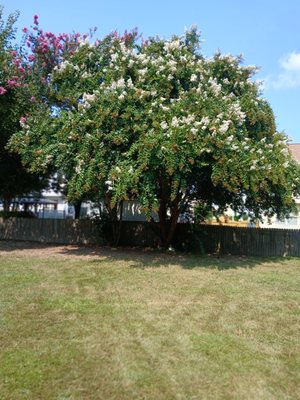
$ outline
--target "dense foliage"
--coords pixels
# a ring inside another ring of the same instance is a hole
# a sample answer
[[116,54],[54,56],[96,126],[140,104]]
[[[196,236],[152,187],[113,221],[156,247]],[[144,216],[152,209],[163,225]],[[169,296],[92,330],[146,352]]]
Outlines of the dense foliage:
[[10,153],[6,148],[8,141],[12,135],[20,129],[19,118],[31,109],[31,104],[34,97],[34,91],[29,78],[30,74],[29,67],[23,58],[21,53],[18,48],[14,47],[12,43],[15,34],[14,27],[18,14],[10,14],[6,23],[2,17],[3,9],[0,7],[0,199],[3,203],[5,210],[8,210],[10,204],[13,198],[29,192],[32,190],[40,190],[46,183],[38,173],[29,173],[22,164],[19,155]]
[[21,161],[20,155],[9,152],[7,148],[7,144],[11,136],[19,130],[25,124],[27,116],[35,112],[43,112],[44,107],[49,107],[51,100],[50,88],[48,84],[48,75],[62,60],[62,56],[68,56],[72,54],[81,38],[79,34],[68,35],[66,34],[56,35],[49,32],[44,32],[39,26],[38,17],[34,16],[34,24],[30,30],[23,28],[24,35],[23,44],[14,46],[15,32],[14,25],[18,17],[18,13],[9,15],[6,23],[2,18],[3,8],[0,8],[0,127],[1,131],[0,142],[0,199],[7,211],[13,198],[26,194],[32,191],[38,191],[48,185],[47,175],[53,171],[53,167],[45,171],[34,171],[28,172]]
[[114,33],[101,40],[90,44],[86,38],[78,40],[79,45],[72,51],[64,54],[52,71],[47,82],[48,98],[25,119],[21,120],[22,130],[14,135],[11,141],[11,148],[22,156],[23,161],[32,172],[44,172],[50,167],[63,170],[68,178],[69,199],[98,196],[104,198],[111,215],[117,218],[118,208],[124,199],[137,198],[150,220],[154,212],[158,214],[161,243],[166,247],[171,242],[179,215],[189,209],[193,201],[208,206],[216,205],[219,213],[229,206],[241,214],[247,210],[255,219],[267,215],[286,215],[294,208],[293,196],[299,192],[299,170],[288,153],[285,136],[276,132],[273,113],[266,100],[261,97],[259,87],[252,77],[257,68],[243,65],[240,58],[218,53],[211,59],[204,58],[199,51],[199,33],[193,28],[181,37],[174,36],[171,40],[151,38],[147,41],[139,40],[137,32],[125,33],[122,37]]

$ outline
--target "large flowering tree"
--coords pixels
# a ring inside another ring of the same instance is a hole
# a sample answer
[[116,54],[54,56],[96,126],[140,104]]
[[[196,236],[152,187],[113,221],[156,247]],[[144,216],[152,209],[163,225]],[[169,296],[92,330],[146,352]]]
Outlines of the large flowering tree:
[[57,101],[57,107],[45,109],[43,113],[37,112],[28,119],[19,133],[14,136],[11,145],[22,157],[32,171],[40,171],[52,164],[69,172],[69,197],[74,198],[87,194],[98,193],[105,199],[110,209],[115,211],[122,200],[137,197],[150,220],[152,212],[157,212],[159,219],[159,235],[163,246],[168,246],[172,240],[179,215],[195,200],[206,205],[217,205],[220,211],[229,206],[239,212],[249,211],[256,219],[266,215],[287,215],[293,208],[293,196],[299,192],[299,173],[288,152],[285,136],[276,132],[273,113],[267,102],[261,97],[258,85],[252,79],[256,68],[242,65],[241,59],[219,53],[209,60],[199,53],[199,36],[196,29],[192,29],[183,36],[167,40],[156,38],[140,43],[135,33],[121,36],[114,34],[92,44],[85,42],[52,72],[49,83],[51,90]]

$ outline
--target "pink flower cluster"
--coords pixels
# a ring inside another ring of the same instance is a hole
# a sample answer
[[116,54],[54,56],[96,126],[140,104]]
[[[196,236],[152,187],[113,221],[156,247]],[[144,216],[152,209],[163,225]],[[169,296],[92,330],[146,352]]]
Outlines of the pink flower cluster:
[[25,34],[26,45],[30,48],[32,54],[28,55],[28,61],[31,62],[39,60],[41,66],[49,70],[52,67],[58,64],[65,53],[72,54],[79,45],[81,35],[77,33],[70,35],[66,33],[62,33],[57,35],[51,32],[44,32],[38,25],[38,15],[34,15],[34,25],[30,31],[26,27],[22,29]]
[[[9,75],[0,87],[0,95],[5,94],[9,88],[15,88],[24,86],[31,71],[38,72],[41,84],[46,84],[48,75],[54,67],[60,63],[66,54],[72,55],[76,49],[80,46],[80,42],[89,35],[80,36],[80,33],[69,34],[63,33],[57,35],[51,32],[44,32],[39,26],[39,20],[38,15],[34,15],[33,24],[30,31],[26,26],[22,30],[25,35],[25,41],[31,53],[27,55],[22,54],[16,50],[10,50],[9,71]],[[35,102],[35,99],[30,100]]]
[[21,117],[19,123],[20,121],[20,125],[22,126],[25,125],[27,120],[26,117]]
[[[134,41],[135,40],[139,37],[143,39],[141,35],[139,35],[137,27],[131,31],[129,31],[125,30],[123,34],[124,35],[120,35],[117,30],[113,31],[109,36],[113,37],[115,39],[119,39],[127,44]],[[85,36],[82,37],[85,38]]]
[[124,32],[121,38],[125,43],[129,43],[134,41],[139,35],[138,34],[138,29],[136,28],[129,32],[126,29]]
[[11,87],[20,87],[21,85],[20,81],[19,83],[17,79],[10,79],[7,81],[7,85]]

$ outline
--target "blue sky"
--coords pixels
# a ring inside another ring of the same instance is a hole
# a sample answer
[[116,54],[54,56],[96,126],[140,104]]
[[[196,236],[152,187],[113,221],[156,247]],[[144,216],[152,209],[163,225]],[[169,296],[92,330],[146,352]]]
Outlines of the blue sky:
[[275,113],[278,130],[287,132],[293,142],[300,143],[300,0],[253,0],[249,1],[235,0],[217,0],[213,1],[193,0],[123,0],[85,0],[0,0],[5,9],[5,15],[16,10],[21,12],[17,25],[19,29],[32,23],[34,13],[39,15],[40,25],[43,29],[57,33],[77,31],[83,33],[96,26],[98,30],[96,36],[101,37],[113,30],[123,31],[137,27],[144,37],[156,35],[169,37],[173,34],[182,34],[185,27],[196,24],[202,33],[203,45],[202,52],[209,57],[217,50],[235,55],[243,54],[245,64],[253,64],[262,68],[256,78],[264,80],[264,96],[270,103]]

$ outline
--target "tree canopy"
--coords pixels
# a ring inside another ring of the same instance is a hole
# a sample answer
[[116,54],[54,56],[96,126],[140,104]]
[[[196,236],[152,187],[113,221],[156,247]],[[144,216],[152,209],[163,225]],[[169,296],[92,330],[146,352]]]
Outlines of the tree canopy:
[[180,36],[175,36],[168,40],[157,38],[142,40],[135,31],[119,36],[116,32],[90,44],[86,38],[81,38],[76,49],[61,56],[61,61],[54,67],[47,80],[48,98],[21,120],[22,129],[11,138],[10,147],[21,156],[24,163],[31,172],[41,173],[52,166],[66,172],[70,199],[99,196],[104,198],[109,209],[114,211],[123,200],[137,197],[149,220],[155,211],[159,218],[159,234],[163,246],[168,246],[172,239],[178,218],[193,202],[217,206],[219,213],[229,206],[239,213],[247,211],[255,218],[274,215],[284,216],[294,208],[293,196],[299,193],[299,168],[289,155],[285,135],[276,132],[273,113],[268,103],[261,95],[259,85],[252,79],[257,68],[243,65],[241,58],[217,53],[211,58],[205,58],[200,51],[200,37],[195,27]]
[[0,197],[7,211],[13,198],[35,191],[39,191],[48,185],[47,174],[54,169],[42,172],[38,171],[29,171],[25,167],[19,154],[10,152],[7,147],[8,142],[12,135],[18,131],[25,122],[28,115],[35,112],[42,112],[44,108],[50,106],[51,93],[49,92],[48,75],[61,60],[61,56],[71,54],[78,44],[79,34],[69,35],[65,34],[55,35],[39,28],[38,17],[34,16],[34,23],[30,30],[23,28],[24,36],[23,43],[15,44],[15,30],[14,26],[18,17],[18,13],[10,14],[5,22],[2,16],[4,7],[0,7],[0,14],[0,144]]
[[2,19],[3,9],[4,8],[0,7],[0,173],[0,199],[2,200],[5,210],[7,210],[11,201],[14,197],[19,196],[32,190],[39,190],[46,184],[38,173],[28,173],[22,163],[19,155],[10,153],[6,148],[8,141],[12,135],[20,129],[19,118],[23,115],[30,109],[30,98],[33,94],[29,87],[27,77],[26,77],[28,70],[17,47],[12,44],[15,37],[14,25],[18,17],[18,13],[10,14],[6,22]]

